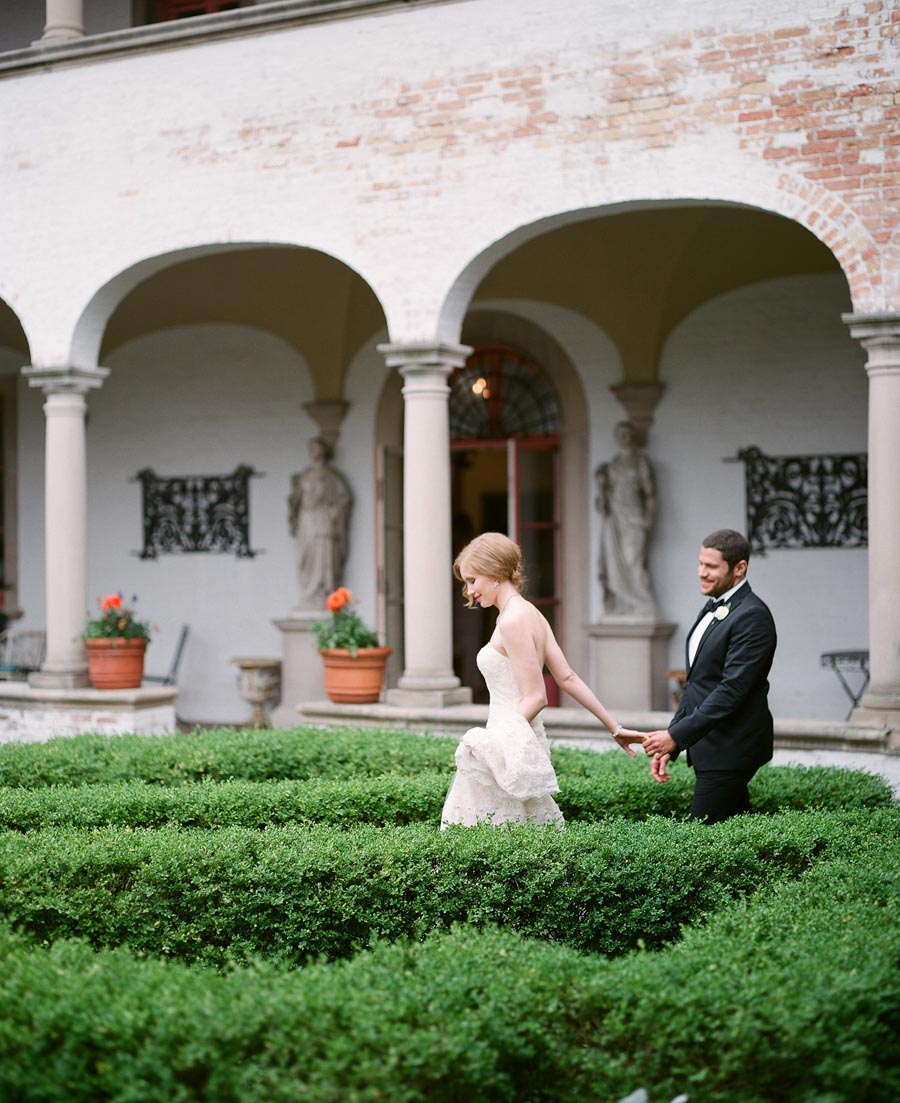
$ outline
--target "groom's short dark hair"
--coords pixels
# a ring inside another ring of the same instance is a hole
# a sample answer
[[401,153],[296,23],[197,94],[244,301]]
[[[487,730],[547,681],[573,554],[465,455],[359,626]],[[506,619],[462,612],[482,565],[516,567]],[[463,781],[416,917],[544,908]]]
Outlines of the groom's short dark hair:
[[746,537],[735,530],[723,529],[715,531],[703,539],[702,543],[703,547],[714,549],[720,552],[731,570],[737,563],[743,560],[749,562],[750,554],[750,544]]

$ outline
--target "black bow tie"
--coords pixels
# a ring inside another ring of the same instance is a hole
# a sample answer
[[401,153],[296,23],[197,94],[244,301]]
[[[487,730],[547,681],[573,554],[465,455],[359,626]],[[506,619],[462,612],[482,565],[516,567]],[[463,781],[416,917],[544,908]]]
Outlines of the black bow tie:
[[702,611],[703,615],[712,612],[725,602],[721,599],[717,600],[717,599],[710,598],[706,603]]

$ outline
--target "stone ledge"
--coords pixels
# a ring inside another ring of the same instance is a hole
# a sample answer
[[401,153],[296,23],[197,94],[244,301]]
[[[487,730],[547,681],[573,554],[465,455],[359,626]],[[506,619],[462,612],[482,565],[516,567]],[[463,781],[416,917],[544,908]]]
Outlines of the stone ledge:
[[[461,734],[471,727],[484,725],[487,718],[487,705],[449,706],[443,709],[405,708],[382,704],[354,705],[337,705],[329,701],[301,703],[297,708],[298,725],[344,725],[404,730],[426,730],[443,734]],[[900,750],[893,745],[891,730],[883,726],[801,719],[775,719],[775,745],[777,749],[863,751],[898,754]],[[577,740],[583,743],[609,744],[609,737],[597,720],[582,708],[545,708],[544,720],[548,738],[562,742]],[[671,712],[633,712],[616,709],[615,716],[624,726],[644,731],[663,729],[671,719]]]
[[39,688],[24,683],[0,682],[0,742],[41,742],[52,738],[90,732],[109,734],[167,734],[176,731],[175,701],[178,689],[171,687],[153,687],[119,690]]
[[30,46],[0,54],[0,77],[31,71],[43,71],[55,65],[84,64],[128,53],[177,48],[229,37],[254,35],[264,31],[284,29],[308,23],[327,21],[375,13],[407,10],[414,6],[453,2],[453,0],[282,0],[282,3],[272,3],[186,19],[126,28],[70,39],[38,41]]
[[64,688],[35,687],[26,682],[0,681],[0,704],[10,701],[21,702],[46,702],[93,706],[114,704],[118,705],[143,706],[157,703],[172,704],[177,696],[177,689],[173,687],[153,686],[143,686],[132,689],[106,690],[96,689],[92,687]]

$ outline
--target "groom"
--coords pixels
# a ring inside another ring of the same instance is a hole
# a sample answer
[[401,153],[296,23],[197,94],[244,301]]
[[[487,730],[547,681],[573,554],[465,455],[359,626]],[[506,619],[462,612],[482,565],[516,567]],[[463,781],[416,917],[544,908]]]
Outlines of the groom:
[[679,706],[668,729],[647,734],[642,745],[651,759],[651,776],[658,782],[669,781],[668,764],[684,749],[688,763],[695,771],[695,786],[689,818],[714,823],[751,810],[747,785],[757,769],[771,759],[773,751],[773,721],[767,705],[768,677],[776,646],[776,630],[769,608],[753,593],[746,579],[750,549],[748,540],[737,531],[720,529],[706,537],[700,550],[698,573],[701,592],[709,599],[689,632],[686,647],[686,679]]

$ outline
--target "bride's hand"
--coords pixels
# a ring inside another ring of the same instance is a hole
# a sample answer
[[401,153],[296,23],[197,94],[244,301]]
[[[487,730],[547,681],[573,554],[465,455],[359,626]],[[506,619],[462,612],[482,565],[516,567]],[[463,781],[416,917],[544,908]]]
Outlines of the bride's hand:
[[636,757],[635,751],[631,749],[630,744],[643,742],[643,735],[635,730],[623,728],[619,728],[617,734],[613,737],[620,747],[631,757]]

